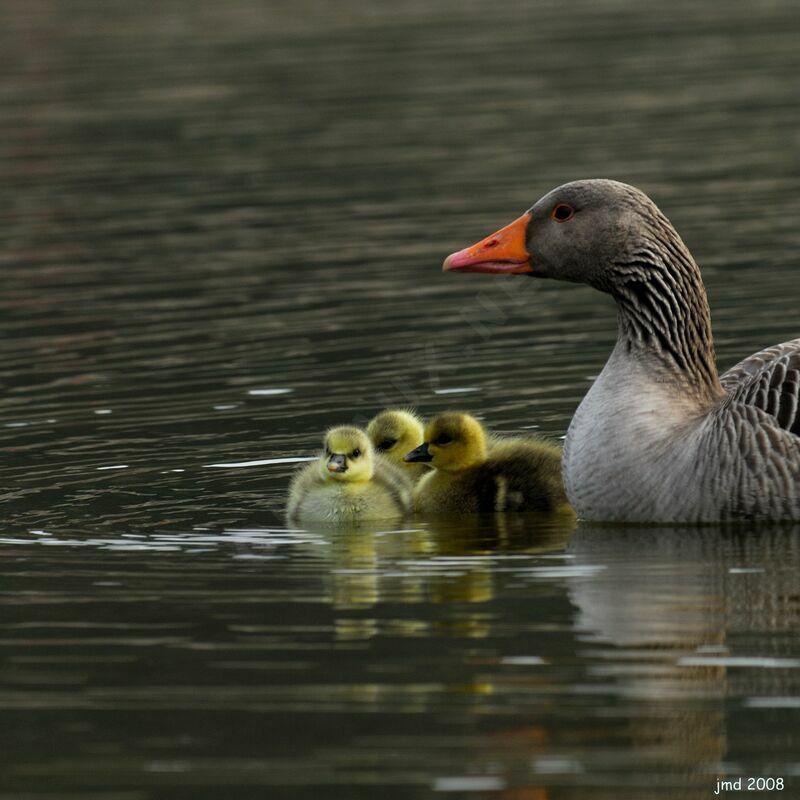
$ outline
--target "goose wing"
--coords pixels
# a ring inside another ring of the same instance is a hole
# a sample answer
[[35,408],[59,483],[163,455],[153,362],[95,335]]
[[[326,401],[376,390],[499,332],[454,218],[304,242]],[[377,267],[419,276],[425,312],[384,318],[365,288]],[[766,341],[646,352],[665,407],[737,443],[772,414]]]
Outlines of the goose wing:
[[761,350],[745,359],[723,374],[720,379],[732,402],[755,407],[769,414],[776,419],[780,427],[800,437],[800,338]]

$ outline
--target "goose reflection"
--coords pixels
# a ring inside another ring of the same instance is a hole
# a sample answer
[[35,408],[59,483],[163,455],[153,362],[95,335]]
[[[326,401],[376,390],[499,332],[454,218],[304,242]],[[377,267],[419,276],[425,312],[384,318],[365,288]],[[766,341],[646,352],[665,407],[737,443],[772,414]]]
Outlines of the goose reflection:
[[601,646],[649,648],[679,654],[725,647],[730,636],[746,632],[774,632],[796,630],[800,609],[797,596],[796,566],[800,547],[800,525],[751,530],[743,527],[616,527],[581,525],[571,539],[568,550],[577,565],[602,566],[587,579],[569,581],[569,596],[577,608],[576,627],[589,641]]
[[587,678],[621,703],[639,705],[639,712],[629,717],[629,735],[634,749],[651,757],[655,767],[679,769],[689,776],[686,783],[705,797],[732,753],[748,752],[748,732],[736,707],[753,694],[785,695],[797,691],[798,648],[794,637],[780,637],[800,626],[796,566],[800,543],[800,525],[756,530],[741,528],[649,527],[637,528],[581,525],[569,542],[568,551],[586,574],[567,580],[567,593],[576,610],[574,624],[578,640],[583,643],[582,657],[588,659]]

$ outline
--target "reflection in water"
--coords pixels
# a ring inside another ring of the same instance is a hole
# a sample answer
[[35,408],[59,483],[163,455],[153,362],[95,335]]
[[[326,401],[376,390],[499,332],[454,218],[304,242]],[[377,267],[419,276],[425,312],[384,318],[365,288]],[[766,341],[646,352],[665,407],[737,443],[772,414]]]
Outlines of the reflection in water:
[[[341,590],[333,595],[334,605],[373,605],[389,598],[402,602],[417,602],[424,597],[439,597],[453,601],[480,602],[491,598],[490,581],[478,575],[490,576],[498,554],[506,558],[517,549],[529,554],[536,552],[553,552],[562,550],[575,524],[571,515],[565,514],[562,518],[533,514],[507,514],[485,517],[467,515],[416,520],[422,527],[397,531],[364,528],[330,530],[333,575],[340,579],[333,584]],[[435,576],[440,579],[420,587],[407,595],[415,575]],[[397,560],[402,570],[397,573],[382,573],[377,566],[385,559]],[[404,595],[400,598],[394,593],[401,589]]]
[[[11,785],[26,785],[43,756],[26,748],[41,727],[73,734],[59,759],[46,761],[48,780],[66,789],[164,785],[160,764],[178,758],[183,785],[198,786],[209,780],[267,786],[403,786],[478,787],[490,779],[506,797],[613,797],[637,774],[675,787],[676,796],[706,797],[717,776],[765,769],[760,753],[772,752],[769,771],[789,776],[794,768],[781,698],[797,697],[800,686],[800,612],[795,574],[800,528],[777,529],[759,534],[704,528],[623,529],[509,518],[499,530],[484,519],[465,532],[462,520],[419,521],[413,529],[357,531],[259,529],[100,538],[27,534],[4,538],[3,586],[8,587],[0,645],[6,667],[0,705],[11,722],[25,719],[30,738],[12,742]],[[290,734],[285,751],[273,733],[277,718],[295,721],[305,733]],[[247,721],[247,742],[232,732]],[[368,775],[357,765],[373,763]]]
[[[724,766],[733,764],[748,773],[743,761],[753,756],[752,730],[741,739],[741,702],[764,681],[776,695],[795,694],[800,686],[797,636],[783,639],[781,658],[763,660],[765,641],[774,654],[775,633],[797,631],[800,621],[800,597],[797,593],[796,553],[800,538],[800,527],[778,528],[755,532],[739,529],[664,527],[613,529],[586,525],[572,538],[569,549],[578,564],[604,562],[608,567],[589,582],[576,581],[568,589],[577,609],[576,626],[587,646],[585,654],[595,662],[591,674],[616,684],[616,692],[635,702],[645,702],[655,711],[629,721],[631,739],[638,751],[651,753],[700,778],[698,788],[705,786],[708,775],[727,772]],[[794,768],[790,760],[777,768],[776,773],[789,774]]]

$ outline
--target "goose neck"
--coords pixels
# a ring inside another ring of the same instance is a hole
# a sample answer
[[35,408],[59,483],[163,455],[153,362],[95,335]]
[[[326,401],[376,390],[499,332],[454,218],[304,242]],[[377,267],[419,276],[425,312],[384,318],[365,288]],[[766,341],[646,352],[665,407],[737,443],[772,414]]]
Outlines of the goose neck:
[[641,248],[635,259],[614,263],[613,278],[610,290],[618,308],[618,348],[648,365],[662,381],[671,382],[682,392],[687,392],[700,401],[718,401],[724,394],[717,371],[710,315],[706,292],[699,270],[688,251],[682,245],[666,251]]

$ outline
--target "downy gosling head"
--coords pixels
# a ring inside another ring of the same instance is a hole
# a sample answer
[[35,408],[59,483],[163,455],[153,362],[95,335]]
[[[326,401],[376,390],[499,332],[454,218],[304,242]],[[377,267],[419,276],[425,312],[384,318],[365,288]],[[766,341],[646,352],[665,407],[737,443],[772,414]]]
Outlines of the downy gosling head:
[[424,439],[424,430],[422,422],[413,412],[401,409],[389,409],[380,413],[371,420],[367,427],[367,433],[375,449],[393,463],[418,477],[428,469],[426,465],[420,463],[416,464],[405,461],[404,455],[421,444]]
[[348,482],[366,482],[372,479],[374,471],[373,449],[370,440],[363,430],[349,426],[339,426],[327,430],[324,442],[324,452],[319,463],[322,478]]
[[405,455],[405,460],[409,462],[427,462],[436,469],[446,472],[456,472],[482,463],[487,460],[488,450],[486,435],[480,422],[468,414],[456,412],[447,412],[432,419],[425,428],[423,444]]

